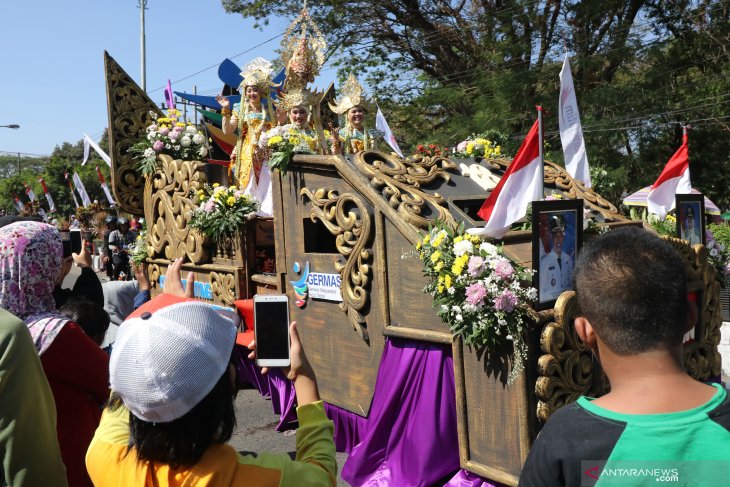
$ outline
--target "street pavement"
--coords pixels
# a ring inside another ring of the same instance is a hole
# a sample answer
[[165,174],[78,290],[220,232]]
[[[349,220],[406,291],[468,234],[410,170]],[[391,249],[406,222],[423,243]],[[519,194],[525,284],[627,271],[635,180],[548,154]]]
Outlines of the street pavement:
[[[291,431],[280,433],[275,430],[279,420],[278,415],[273,413],[271,401],[263,397],[254,389],[246,389],[239,392],[235,402],[237,422],[237,426],[229,443],[238,451],[268,452],[275,453],[287,453],[294,457],[296,450],[296,442],[295,431]],[[75,281],[80,274],[80,270],[74,266],[62,284],[63,288],[72,288]],[[349,485],[341,479],[340,474],[341,469],[347,457],[346,453],[337,453],[338,472],[337,481],[337,486],[345,486]],[[102,283],[108,280],[103,273],[97,273]]]

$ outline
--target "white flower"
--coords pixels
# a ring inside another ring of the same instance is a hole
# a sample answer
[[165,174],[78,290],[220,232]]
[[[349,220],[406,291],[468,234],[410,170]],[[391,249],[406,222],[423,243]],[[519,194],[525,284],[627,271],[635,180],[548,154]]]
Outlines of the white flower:
[[443,313],[447,313],[449,311],[449,307],[446,305],[441,305],[441,312]]
[[208,149],[204,146],[202,146],[198,151],[198,155],[202,157],[204,157],[207,155],[208,151]]
[[193,135],[192,140],[195,144],[199,144],[198,145],[203,143],[205,139],[203,135],[201,134],[197,134]]
[[156,124],[153,124],[149,126],[148,125],[147,130],[149,132],[153,132],[157,131],[158,128]]
[[150,142],[154,141],[156,137],[156,132],[150,132],[149,134],[148,132],[147,138]]
[[188,147],[190,146],[192,142],[191,137],[190,137],[187,135],[186,135],[181,138],[180,143],[183,147]]
[[451,312],[454,313],[461,313],[462,309],[457,305],[453,306],[452,305]]
[[718,255],[718,250],[714,248],[712,248],[709,253],[713,257],[717,257]]
[[456,321],[460,322],[463,321],[463,316],[461,314],[457,314],[455,318],[456,320]]
[[473,253],[473,244],[468,240],[462,240],[454,245],[454,252],[457,257],[464,255],[466,253],[470,254]]
[[167,143],[169,144],[165,144],[165,148],[169,150],[170,149],[172,148],[171,144]]
[[527,295],[528,299],[533,300],[535,300],[537,297],[537,291],[535,288],[531,288],[527,291]]
[[499,326],[502,327],[506,326],[507,325],[507,321],[505,319],[501,318],[498,321]]
[[191,125],[188,125],[185,130],[186,133],[191,135],[196,134],[197,134],[197,130],[195,126]]
[[479,247],[479,250],[482,251],[486,252],[488,255],[492,256],[496,256],[499,254],[498,249],[496,246],[487,242],[483,242]]
[[143,154],[145,158],[155,157],[156,156],[156,152],[151,148],[146,148]]
[[448,292],[451,296],[452,295],[455,293],[455,289],[454,287],[450,287],[449,289],[448,287]]

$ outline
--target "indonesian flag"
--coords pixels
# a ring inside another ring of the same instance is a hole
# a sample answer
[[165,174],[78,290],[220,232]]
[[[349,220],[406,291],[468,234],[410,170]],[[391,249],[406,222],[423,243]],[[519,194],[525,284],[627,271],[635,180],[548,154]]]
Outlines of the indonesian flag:
[[516,156],[495,188],[490,194],[477,214],[488,223],[482,228],[472,228],[467,232],[478,235],[488,235],[495,238],[501,238],[510,228],[513,223],[523,217],[526,213],[528,204],[533,201],[541,199],[543,188],[541,177],[543,164],[540,149],[539,118],[533,125],[522,144]]
[[24,183],[25,190],[28,197],[31,202],[35,201],[36,197],[34,192],[33,191],[28,185],[27,183]]
[[565,166],[568,173],[575,179],[583,182],[586,187],[591,188],[590,173],[580,119],[578,106],[568,57],[567,53],[560,74],[561,86],[559,104],[559,122],[560,136],[564,154]]
[[691,191],[691,185],[688,154],[688,140],[686,132],[683,136],[683,142],[681,146],[668,162],[659,176],[648,195],[647,200],[648,210],[658,216],[660,220],[664,220],[667,213],[675,208],[675,194],[689,194]]
[[74,191],[73,185],[71,181],[68,176],[68,172],[64,172],[64,177],[68,183],[73,199],[75,204],[75,208],[79,208],[79,204]]
[[103,175],[98,166],[96,166],[96,170],[100,181],[101,186],[109,202],[112,207],[116,205],[113,198],[105,181],[105,179]]
[[49,205],[49,208],[51,212],[56,212],[56,207],[54,202],[45,182],[42,177],[38,179],[40,183],[41,183],[43,192],[44,192],[46,199]]
[[80,196],[84,207],[90,206],[92,203],[86,191],[82,181],[77,172],[74,172],[73,177],[73,181]]
[[24,206],[17,195],[18,194],[13,193],[13,195],[16,207],[19,212],[23,211],[24,210]]
[[385,140],[394,151],[403,159],[403,153],[399,147],[394,135],[391,130],[379,106],[378,107],[376,118],[376,129],[381,131]]

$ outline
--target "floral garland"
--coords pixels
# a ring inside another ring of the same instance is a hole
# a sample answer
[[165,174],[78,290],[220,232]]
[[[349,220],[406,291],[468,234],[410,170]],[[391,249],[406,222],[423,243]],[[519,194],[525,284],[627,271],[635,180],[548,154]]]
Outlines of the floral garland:
[[[142,175],[151,175],[157,167],[157,156],[161,154],[170,155],[173,159],[192,160],[206,157],[209,151],[206,138],[196,126],[179,120],[180,112],[175,109],[169,109],[167,117],[160,117],[153,123],[147,127],[146,134],[142,139],[132,146],[129,150],[139,160],[137,167]],[[149,112],[152,117],[156,117],[155,112]]]
[[416,246],[426,274],[432,281],[423,289],[434,297],[433,305],[444,323],[448,325],[453,333],[462,337],[465,343],[479,349],[496,349],[511,341],[514,354],[513,366],[508,378],[508,383],[512,383],[523,369],[527,358],[527,347],[524,336],[529,318],[529,303],[537,298],[537,290],[522,284],[531,281],[533,271],[514,264],[505,257],[501,248],[483,240],[479,237],[465,233],[463,223],[455,232],[441,221],[436,223]]
[[724,285],[724,279],[730,275],[730,226],[724,225],[710,224],[706,230],[706,247],[708,251],[708,255],[710,260],[718,272],[718,276]]
[[494,142],[480,135],[472,134],[469,138],[457,144],[453,151],[453,155],[456,157],[465,158],[493,158],[500,157],[502,154],[501,146]]
[[290,162],[294,154],[314,154],[319,142],[317,136],[309,136],[305,130],[299,128],[293,124],[286,124],[288,125],[279,126],[272,129],[263,134],[259,140],[259,148],[271,152],[267,163],[271,169],[279,170],[282,174],[286,174]]
[[192,199],[199,201],[199,206],[190,215],[189,226],[197,229],[204,235],[218,241],[223,237],[235,234],[239,227],[259,209],[260,203],[253,197],[246,194],[234,186],[224,187],[216,183],[211,186],[206,184],[203,188],[197,191],[191,190]]

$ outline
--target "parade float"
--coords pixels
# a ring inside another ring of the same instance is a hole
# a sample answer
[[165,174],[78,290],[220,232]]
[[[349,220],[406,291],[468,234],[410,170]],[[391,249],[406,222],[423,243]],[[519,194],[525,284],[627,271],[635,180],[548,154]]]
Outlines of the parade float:
[[[356,485],[379,475],[395,485],[430,485],[458,475],[516,486],[523,462],[542,425],[556,409],[584,395],[600,395],[610,387],[596,362],[578,338],[571,324],[578,311],[573,292],[565,291],[548,310],[522,306],[524,326],[520,327],[523,357],[517,357],[510,340],[482,342],[452,328],[433,304],[438,286],[424,272],[421,252],[434,227],[450,230],[452,242],[466,229],[484,225],[476,212],[511,161],[499,156],[455,160],[442,155],[417,155],[403,158],[366,147],[352,154],[292,154],[286,171],[272,171],[273,217],[244,218],[236,230],[212,238],[190,224],[195,211],[214,194],[213,184],[228,185],[225,161],[238,139],[221,131],[220,105],[211,97],[189,97],[200,104],[207,121],[198,128],[214,141],[210,153],[184,158],[156,154],[147,172],[141,172],[132,148],[158,118],[167,117],[110,56],[105,54],[113,190],[121,209],[147,221],[147,260],[153,294],[159,293],[166,269],[175,258],[185,258],[184,270],[196,272],[195,296],[224,307],[261,293],[284,293],[289,297],[291,318],[298,322],[302,340],[318,378],[321,394],[336,425],[337,448],[351,453],[342,476]],[[698,293],[700,316],[692,343],[685,348],[685,363],[691,375],[703,381],[720,375],[719,341],[721,324],[718,281],[703,246],[670,239],[686,262],[689,290]],[[623,217],[613,205],[569,175],[562,166],[544,162],[544,193],[568,200],[579,200],[605,231],[618,226],[643,224]],[[498,244],[515,269],[531,269],[534,257],[532,231],[509,231]],[[227,94],[235,104],[240,77],[228,59],[219,70]],[[324,107],[340,106],[347,92],[335,98],[329,91],[320,116],[334,118]],[[470,244],[478,246],[491,241],[478,239]]]

